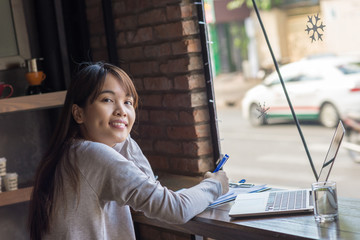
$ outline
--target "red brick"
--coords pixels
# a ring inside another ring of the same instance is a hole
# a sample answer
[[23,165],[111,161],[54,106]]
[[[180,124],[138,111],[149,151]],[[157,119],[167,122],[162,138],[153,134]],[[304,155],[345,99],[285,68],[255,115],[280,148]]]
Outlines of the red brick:
[[178,120],[178,112],[174,111],[155,110],[154,110],[151,110],[149,116],[150,114],[150,121],[154,123],[163,123],[161,124],[168,123],[177,122]]
[[93,60],[96,61],[108,61],[108,55],[106,50],[104,49],[102,50],[93,50],[92,54],[93,56]]
[[153,169],[156,169],[165,170],[169,169],[169,166],[167,157],[161,156],[148,155],[147,157]]
[[181,111],[179,114],[179,122],[187,124],[193,123],[195,122],[194,119],[193,112],[189,110],[190,111]]
[[131,12],[135,13],[143,11],[145,9],[152,7],[153,4],[151,0],[145,0],[147,1],[141,0],[126,0],[126,8],[127,12]]
[[170,140],[171,139],[196,139],[196,133],[195,126],[173,126],[167,128],[167,134]]
[[153,94],[151,95],[141,95],[141,105],[147,107],[161,107],[162,105],[162,97],[161,95]]
[[160,65],[160,71],[163,73],[180,73],[187,72],[190,60],[190,59],[186,57],[187,58],[180,58],[172,60],[170,60],[166,63]]
[[198,109],[194,110],[193,114],[195,122],[206,122],[210,120],[210,117],[208,109]]
[[167,134],[170,140],[171,139],[196,139],[210,136],[210,127],[207,123],[202,125],[190,126],[176,126],[168,127],[167,130]]
[[134,47],[132,48],[121,48],[118,50],[119,56],[120,58],[130,60],[144,60],[143,51],[142,47]]
[[178,55],[190,53],[201,53],[201,44],[200,39],[184,39],[184,40],[176,42],[173,42],[171,46],[172,47],[172,51],[174,55]]
[[210,126],[209,124],[202,124],[200,125],[196,125],[195,129],[196,131],[196,137],[199,138],[207,137],[211,137],[211,133]]
[[201,43],[200,39],[189,39],[186,41],[187,49],[187,50],[189,53],[194,52],[198,52],[198,53],[202,52],[201,45]]
[[210,140],[206,140],[208,141],[203,141],[185,142],[183,144],[183,153],[190,156],[198,156],[210,154],[212,153],[212,145]]
[[167,56],[171,55],[171,50],[170,43],[162,43],[164,44],[153,45],[149,45],[144,47],[144,53],[145,57],[150,58],[155,58],[160,57]]
[[133,78],[133,82],[137,91],[142,91],[144,89],[143,82],[141,78]]
[[204,88],[206,84],[205,83],[205,79],[203,74],[193,74],[189,75],[184,75],[175,77],[174,82],[174,87],[175,89],[184,90],[192,90],[198,88]]
[[114,26],[115,30],[120,31],[129,29],[133,29],[137,27],[137,18],[135,15],[131,15],[129,16],[123,16],[114,19]]
[[182,22],[183,34],[185,36],[192,35],[200,33],[199,32],[198,22],[197,22],[193,20],[187,20],[189,21],[184,21]]
[[137,117],[138,120],[142,122],[146,121],[147,123],[149,120],[149,111],[145,110],[139,110],[136,117]]
[[208,105],[208,101],[207,94],[206,92],[199,92],[195,93],[192,93],[191,96],[191,106],[194,107],[203,106]]
[[170,6],[167,6],[166,8],[166,12],[167,20],[177,20],[181,19],[181,13],[180,6],[178,5],[174,5]]
[[176,170],[176,172],[183,172],[181,173],[188,172],[196,172],[198,169],[197,159],[189,158],[185,158],[171,157],[168,162],[169,162],[169,166],[171,170],[172,169]]
[[130,65],[127,63],[125,63],[121,60],[124,60],[120,58],[120,64],[119,64],[122,69],[127,73],[128,73],[131,78],[134,79],[134,78],[131,74],[130,69]]
[[148,74],[157,73],[159,72],[159,69],[158,62],[154,61],[149,61],[145,62],[135,62],[130,64],[130,71],[133,76],[139,76]]
[[163,25],[155,26],[154,29],[154,35],[159,39],[171,39],[179,37],[181,37],[183,32],[183,27],[181,22],[174,22],[176,23],[161,24]]
[[184,18],[188,18],[192,17],[197,16],[197,13],[195,4],[189,3],[191,4],[182,5],[181,8],[181,17]]
[[156,0],[153,2],[153,6],[164,6],[168,4],[171,4],[176,3],[181,4],[179,3],[183,1],[180,0]]
[[214,160],[211,158],[188,158],[184,157],[182,158],[172,157],[168,160],[170,169],[174,169],[178,173],[180,173],[186,175],[192,175],[201,173],[201,176],[206,172],[214,169]]
[[202,57],[200,56],[190,56],[190,62],[188,68],[190,71],[195,70],[202,70],[203,68],[203,64]]
[[138,140],[137,138],[136,141],[140,147],[143,152],[153,151],[153,149],[152,145],[153,141],[151,140],[142,139],[141,136]]
[[181,111],[179,114],[179,122],[186,124],[194,123],[207,122],[210,120],[208,108],[204,109],[196,109],[189,111]]
[[189,80],[189,89],[204,88],[206,86],[205,77],[203,74],[191,74]]
[[153,77],[151,78],[144,78],[144,84],[145,90],[168,90],[172,88],[172,81],[165,77]]
[[175,141],[171,141],[159,140],[160,141],[156,141],[154,145],[155,151],[159,153],[180,154],[182,153],[182,147],[180,143]]
[[165,10],[161,8],[159,9],[154,9],[147,12],[145,12],[139,15],[138,20],[140,25],[152,25],[166,22]]
[[126,6],[124,1],[112,1],[112,5],[113,15],[115,18],[122,15],[122,14],[126,13],[126,10],[127,12]]
[[166,94],[165,97],[164,95],[163,106],[168,107],[191,107],[191,95],[187,93],[181,93],[177,94],[173,93],[175,94]]
[[198,166],[197,171],[201,173],[204,173],[208,171],[212,171],[215,167],[215,162],[213,158],[207,157],[209,158],[203,158],[199,159],[198,163],[197,161]]
[[128,42],[131,43],[139,43],[148,42],[153,40],[153,31],[151,27],[145,27],[143,28],[139,28],[134,36],[135,37],[131,37],[131,35],[128,35],[127,38]]
[[127,44],[126,37],[125,38],[125,33],[123,32],[119,32],[116,38],[117,45],[124,46]]
[[143,123],[140,123],[139,128],[139,132],[141,133],[141,137],[143,138],[158,139],[165,138],[166,136],[165,129],[161,126],[147,125]]

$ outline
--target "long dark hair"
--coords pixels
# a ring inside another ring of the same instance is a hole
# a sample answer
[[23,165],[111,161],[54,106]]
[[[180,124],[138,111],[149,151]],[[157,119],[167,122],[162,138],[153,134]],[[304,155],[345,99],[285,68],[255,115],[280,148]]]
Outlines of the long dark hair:
[[104,83],[107,74],[111,74],[118,79],[127,93],[134,98],[134,107],[137,108],[138,100],[138,96],[134,86],[130,78],[122,69],[110,64],[99,62],[97,63],[85,63],[81,64],[81,68],[71,83],[70,87],[68,88],[64,105],[62,109],[61,116],[53,135],[48,149],[38,166],[35,177],[35,181],[30,203],[28,226],[30,231],[30,239],[35,240],[41,239],[44,233],[50,231],[51,217],[55,211],[58,197],[62,197],[64,188],[63,183],[64,178],[63,173],[65,173],[75,191],[79,194],[79,170],[76,161],[69,161],[68,153],[73,139],[82,138],[79,126],[72,117],[72,107],[74,103],[83,109],[87,103],[93,103],[99,94]]

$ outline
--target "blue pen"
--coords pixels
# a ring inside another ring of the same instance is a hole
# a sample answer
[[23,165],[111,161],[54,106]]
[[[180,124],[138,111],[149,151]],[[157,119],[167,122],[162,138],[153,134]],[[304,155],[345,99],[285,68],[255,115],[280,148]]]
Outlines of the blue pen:
[[229,157],[226,153],[223,158],[222,158],[220,162],[217,166],[216,169],[212,172],[214,173],[220,170],[224,165],[228,159]]

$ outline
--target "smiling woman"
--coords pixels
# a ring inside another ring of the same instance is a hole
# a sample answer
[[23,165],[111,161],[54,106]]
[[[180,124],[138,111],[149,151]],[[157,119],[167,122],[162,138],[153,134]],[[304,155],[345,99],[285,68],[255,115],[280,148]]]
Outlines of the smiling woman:
[[185,223],[197,214],[201,212],[222,194],[228,192],[228,180],[224,171],[219,171],[215,173],[206,173],[203,180],[199,184],[180,193],[174,192],[164,187],[156,180],[150,165],[148,161],[137,144],[129,135],[135,119],[135,111],[138,101],[138,97],[134,86],[128,75],[118,67],[104,63],[86,64],[72,82],[67,92],[62,114],[48,151],[40,163],[38,168],[30,205],[29,224],[32,239],[135,239],[135,234],[130,209],[143,212],[147,217],[154,218],[171,223]]

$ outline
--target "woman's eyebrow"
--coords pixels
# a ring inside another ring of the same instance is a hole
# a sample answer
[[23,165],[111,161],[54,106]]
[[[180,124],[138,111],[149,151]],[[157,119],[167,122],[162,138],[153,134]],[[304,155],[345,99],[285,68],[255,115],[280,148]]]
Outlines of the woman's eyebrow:
[[[100,92],[99,95],[100,95],[104,94],[109,93],[113,95],[116,95],[114,91],[110,90],[104,90]],[[126,97],[128,97],[133,98],[133,97],[129,92],[127,95],[126,93]]]
[[100,92],[99,95],[109,93],[113,95],[115,95],[115,92],[111,90],[104,90]]

